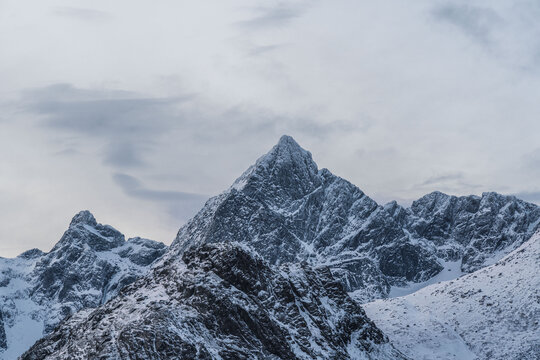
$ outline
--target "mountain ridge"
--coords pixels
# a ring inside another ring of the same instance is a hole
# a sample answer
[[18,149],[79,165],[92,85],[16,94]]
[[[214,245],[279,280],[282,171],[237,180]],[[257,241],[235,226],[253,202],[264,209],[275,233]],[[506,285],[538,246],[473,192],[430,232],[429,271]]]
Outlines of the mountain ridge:
[[365,315],[361,307],[350,298],[328,270],[311,268],[305,264],[287,264],[274,269],[258,255],[238,244],[226,243],[211,243],[187,250],[180,259],[169,258],[154,268],[151,273],[123,289],[118,296],[97,309],[82,311],[62,323],[54,332],[40,340],[20,358],[21,360],[76,359],[98,358],[103,359],[216,359],[228,360],[245,359],[282,359],[293,360],[326,359],[407,360],[404,356],[389,343],[387,338]]
[[451,196],[436,191],[421,197],[407,209],[394,202],[381,206],[353,184],[325,169],[319,170],[310,153],[302,148],[290,136],[283,136],[269,152],[261,157],[238,178],[229,189],[208,201],[200,212],[180,229],[171,246],[170,255],[181,253],[189,246],[197,246],[205,242],[232,241],[242,242],[251,246],[273,264],[305,260],[315,265],[333,264],[333,273],[362,302],[389,295],[391,287],[426,281],[442,271],[446,263],[460,261],[462,272],[472,272],[495,261],[525,241],[540,225],[540,208],[513,197],[487,192],[479,196]]
[[[160,284],[164,279],[152,279],[151,268],[162,268],[193,254],[215,247],[229,249],[237,247],[250,256],[263,259],[267,264],[260,269],[256,266],[244,275],[248,277],[260,270],[277,278],[282,274],[279,269],[301,266],[329,279],[335,279],[348,295],[337,289],[331,280],[321,283],[305,280],[316,285],[313,291],[332,292],[339,298],[351,297],[361,303],[409,292],[449,274],[456,277],[464,273],[471,273],[494,263],[525,242],[540,226],[540,207],[512,197],[491,192],[460,197],[434,192],[425,195],[405,209],[394,201],[381,206],[353,184],[325,169],[319,169],[310,152],[301,148],[292,137],[283,136],[275,146],[252,165],[224,192],[208,200],[202,209],[178,231],[176,238],[168,249],[162,244],[139,238],[125,240],[122,234],[110,226],[98,224],[91,212],[83,211],[74,217],[64,235],[48,254],[34,248],[13,259],[0,259],[0,296],[4,301],[0,313],[5,315],[0,322],[0,359],[2,344],[9,344],[18,309],[17,301],[28,296],[41,307],[22,313],[28,319],[38,319],[43,326],[30,336],[33,340],[51,332],[60,320],[85,307],[67,323],[56,328],[46,341],[62,349],[63,343],[56,342],[60,333],[83,326],[80,322],[99,316],[94,325],[101,326],[103,310],[116,314],[116,308],[109,307],[108,301],[124,301],[131,304],[133,299],[120,290],[135,294],[138,290],[128,285],[136,281],[140,284]],[[227,289],[213,287],[213,278],[202,274],[207,270],[215,274],[214,264],[199,273],[200,284],[178,282],[188,289],[203,289],[211,295],[215,290],[227,295],[233,303],[246,296],[254,300],[254,294],[229,293]],[[202,349],[195,338],[186,338],[175,345],[199,355],[212,357],[215,349],[227,350],[224,342],[211,351]],[[363,350],[354,357],[343,345],[332,345],[331,339],[321,339],[311,333],[302,333],[302,342],[321,341],[345,357],[362,358]],[[181,301],[193,310],[189,296],[178,300],[173,293],[179,288],[167,282],[167,301]],[[196,325],[208,322],[201,308],[196,308]],[[162,313],[154,303],[151,314],[140,313],[141,318],[149,319]],[[234,354],[254,354],[257,350],[240,341],[243,350]],[[287,318],[293,324],[278,322],[272,326],[297,326],[300,317]],[[55,310],[40,317],[35,314],[52,304]],[[13,288],[13,279],[21,279],[24,286]],[[243,316],[241,328],[253,326]],[[278,298],[274,301],[287,303],[291,298]],[[292,347],[295,341],[279,338]],[[105,333],[88,334],[87,340]],[[309,354],[316,354],[318,350],[310,346]],[[271,312],[270,308],[261,307],[261,313]],[[225,336],[218,328],[215,336]],[[353,340],[351,333],[340,334]],[[31,275],[24,269],[36,269]],[[2,336],[1,329],[7,329],[6,336]],[[22,268],[9,272],[5,268]],[[38,354],[44,351],[40,342]],[[155,329],[174,336],[163,329]]]

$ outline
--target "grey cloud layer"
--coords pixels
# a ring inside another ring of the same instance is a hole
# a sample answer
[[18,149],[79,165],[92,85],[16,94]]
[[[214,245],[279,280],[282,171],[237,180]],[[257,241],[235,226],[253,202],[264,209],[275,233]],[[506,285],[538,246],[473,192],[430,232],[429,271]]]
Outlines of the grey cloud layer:
[[60,6],[53,9],[54,14],[61,16],[73,18],[79,20],[95,22],[101,22],[110,20],[114,17],[109,13],[94,9]]
[[283,26],[290,24],[295,19],[301,16],[307,9],[307,4],[291,3],[282,2],[272,6],[258,7],[253,9],[254,15],[251,19],[239,22],[238,25],[247,29],[253,30],[254,29],[260,29]]
[[41,124],[49,129],[71,133],[102,140],[106,143],[102,152],[104,162],[115,167],[136,167],[145,165],[145,154],[155,146],[158,138],[173,126],[181,126],[183,122],[182,117],[178,115],[175,106],[190,99],[190,97],[161,99],[157,98],[145,98],[135,97],[135,94],[123,91],[103,91],[79,89],[67,84],[59,84],[46,87],[30,90],[23,93],[22,106],[28,111],[43,117]]
[[[0,160],[3,164],[2,195],[11,199],[3,204],[5,216],[0,221],[0,235],[22,244],[24,239],[56,239],[63,230],[70,214],[88,207],[107,221],[132,234],[168,241],[184,219],[197,210],[204,196],[219,193],[284,134],[290,134],[312,153],[319,164],[348,179],[378,200],[399,199],[403,204],[435,189],[458,195],[488,191],[518,193],[528,200],[537,199],[540,158],[538,150],[538,100],[540,92],[540,4],[533,0],[504,1],[422,0],[412,2],[314,1],[160,2],[159,6],[140,0],[95,1],[83,8],[57,0],[45,0],[31,4],[13,1],[1,5],[7,15],[0,24],[0,88]],[[53,214],[56,218],[53,230],[33,229],[32,220]]]
[[488,46],[491,41],[492,31],[496,26],[501,26],[502,20],[500,16],[496,12],[491,9],[467,4],[451,3],[447,3],[433,10],[434,16],[440,20],[447,22],[455,26],[465,34],[482,43]]

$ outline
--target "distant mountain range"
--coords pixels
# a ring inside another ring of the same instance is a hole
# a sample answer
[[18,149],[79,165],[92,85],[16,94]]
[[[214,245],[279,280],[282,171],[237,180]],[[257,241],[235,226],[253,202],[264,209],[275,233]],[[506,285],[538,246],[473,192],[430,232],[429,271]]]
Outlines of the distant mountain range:
[[[456,197],[437,192],[426,195],[406,209],[394,202],[381,206],[352,184],[324,169],[319,169],[309,153],[288,136],[282,136],[277,145],[240,176],[227,191],[209,200],[194,218],[181,228],[171,246],[140,238],[126,240],[112,227],[98,224],[87,210],[75,216],[63,237],[48,254],[34,249],[14,259],[0,259],[0,359],[13,359],[31,347],[21,359],[461,359],[538,359],[538,344],[530,341],[539,330],[538,321],[527,323],[526,330],[512,316],[518,311],[538,319],[538,277],[527,278],[538,261],[536,232],[540,227],[540,207],[512,197],[489,192],[478,196]],[[462,313],[470,309],[479,315],[473,319],[486,332],[494,330],[513,338],[512,346],[493,340],[483,347],[476,325],[470,327]],[[479,306],[477,288],[492,292],[504,286],[514,291],[502,291],[497,304],[487,305],[486,297]],[[497,275],[497,287],[488,287],[496,267],[504,275]],[[519,298],[520,309],[512,307],[511,292]],[[452,284],[471,290],[464,298]],[[491,317],[485,310],[483,305],[499,312]],[[376,300],[410,293],[414,294],[390,300]],[[360,304],[369,303],[367,317]],[[441,309],[433,322],[425,320]],[[416,309],[410,315],[402,314],[412,306]],[[448,278],[452,283],[431,284]],[[507,276],[507,271],[522,275]],[[414,302],[421,295],[424,301]]]

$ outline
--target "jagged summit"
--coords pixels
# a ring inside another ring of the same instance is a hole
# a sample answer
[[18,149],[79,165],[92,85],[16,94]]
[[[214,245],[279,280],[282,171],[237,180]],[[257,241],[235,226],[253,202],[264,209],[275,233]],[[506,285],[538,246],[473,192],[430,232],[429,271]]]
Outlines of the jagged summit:
[[34,248],[24,252],[17,256],[19,258],[28,259],[32,259],[37,258],[44,255],[45,253],[39,249],[38,248]]
[[125,243],[124,235],[109,225],[103,225],[98,223],[94,217],[88,210],[84,210],[75,215],[71,221],[69,226],[59,241],[51,251],[55,251],[61,248],[74,246],[79,247],[85,245],[96,251],[106,251],[121,246]]
[[424,282],[441,272],[447,263],[457,263],[463,272],[470,272],[493,262],[525,241],[540,224],[540,208],[508,196],[491,193],[457,197],[437,191],[426,195],[413,203],[410,208],[405,208],[394,202],[381,206],[367,196],[356,186],[325,169],[319,170],[309,151],[305,150],[292,137],[284,135],[269,152],[261,157],[224,193],[209,200],[203,209],[179,231],[169,253],[173,256],[199,244],[226,241],[243,243],[251,247],[272,264],[279,264],[306,260],[316,264],[328,265],[349,291],[358,291],[356,298],[362,300],[388,296],[391,286],[402,287],[411,282]]
[[311,153],[303,148],[297,143],[295,139],[287,135],[283,135],[278,142],[267,155],[263,156],[263,158],[267,157],[271,154],[277,156],[279,160],[287,160],[292,161],[302,159],[302,160],[306,159],[312,161],[312,157]]
[[86,224],[92,226],[98,225],[97,224],[97,222],[95,218],[91,212],[87,210],[82,210],[84,211],[81,211],[73,217],[71,221],[70,226],[73,226],[79,224]]
[[292,137],[285,135],[280,138],[278,143],[266,154],[261,157],[232,184],[232,189],[241,191],[251,197],[257,197],[262,190],[266,192],[260,196],[271,196],[278,200],[282,200],[279,205],[284,205],[283,201],[296,200],[311,192],[322,183],[318,173],[318,169],[317,164],[313,161],[311,153],[300,146]]

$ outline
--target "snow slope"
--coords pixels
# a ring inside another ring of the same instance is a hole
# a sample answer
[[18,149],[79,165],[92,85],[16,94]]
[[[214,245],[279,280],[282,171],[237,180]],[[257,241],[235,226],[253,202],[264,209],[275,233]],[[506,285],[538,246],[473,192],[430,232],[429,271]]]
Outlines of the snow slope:
[[451,281],[443,282],[426,287],[410,295],[391,299],[378,300],[364,305],[365,312],[389,337],[392,343],[405,354],[419,360],[453,359],[460,360],[540,360],[540,232],[537,232],[531,239],[495,264]]

